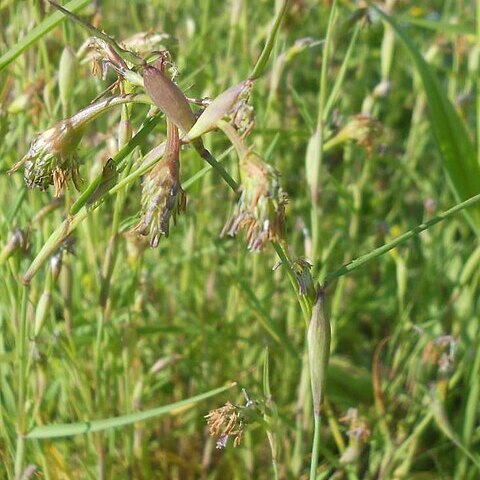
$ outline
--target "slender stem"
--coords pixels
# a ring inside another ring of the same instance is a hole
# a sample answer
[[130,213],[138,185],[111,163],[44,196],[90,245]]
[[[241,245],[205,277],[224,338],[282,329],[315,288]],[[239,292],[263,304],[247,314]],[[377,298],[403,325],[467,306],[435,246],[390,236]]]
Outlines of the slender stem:
[[336,279],[363,266],[366,263],[382,255],[407,241],[413,237],[428,229],[434,225],[444,220],[466,208],[480,202],[480,193],[445,211],[428,221],[417,226],[386,244],[373,250],[370,252],[353,260],[326,276],[323,282],[327,284]]
[[312,449],[312,453],[310,475],[310,480],[315,480],[316,476],[316,472],[318,464],[318,460],[320,441],[321,413],[314,413],[314,435]]
[[300,304],[306,325],[308,326],[311,314],[311,306],[309,305],[306,297],[301,295],[298,290],[298,282],[294,271],[293,271],[291,258],[290,259],[286,250],[280,243],[276,241],[272,241],[272,245],[282,263],[287,270],[287,274],[289,277],[292,287],[296,294],[299,305]]
[[277,34],[283,18],[287,10],[289,0],[284,0],[283,4],[279,10],[276,16],[273,26],[263,50],[259,57],[253,70],[249,78],[255,80],[262,76],[265,70],[265,68],[271,54],[276,38]]
[[477,162],[480,162],[480,93],[479,95],[480,89],[480,1],[476,1],[476,33],[477,55],[477,63],[476,84],[477,88],[476,89],[477,93],[476,98],[476,105],[477,127]]
[[78,24],[94,37],[98,37],[112,47],[113,50],[121,57],[129,61],[135,65],[144,65],[144,60],[132,52],[124,49],[111,37],[83,20],[72,12],[64,8],[52,0],[48,0],[51,5],[71,20]]
[[221,176],[230,187],[233,191],[237,191],[239,186],[237,182],[232,178],[223,165],[218,162],[215,158],[207,149],[203,148],[204,149],[198,149],[199,153],[204,160],[212,166]]
[[26,431],[25,405],[27,382],[27,360],[26,356],[27,344],[27,314],[28,292],[28,288],[23,288],[20,319],[16,347],[16,357],[18,381],[17,416],[17,440],[14,471],[15,471],[15,480],[20,480],[23,468],[25,455],[25,429]]
[[[155,116],[155,117],[148,119],[134,137],[118,152],[112,160],[117,168],[120,168],[124,159],[138,146],[142,144],[148,135],[159,122],[160,120],[160,116]],[[100,183],[102,178],[102,173],[100,173],[87,187],[73,205],[70,210],[70,215],[74,215],[79,212],[82,207],[84,207]]]
[[332,49],[333,39],[333,27],[336,17],[336,8],[337,2],[335,0],[332,5],[329,18],[326,35],[326,39],[323,48],[322,63],[320,77],[318,103],[317,122],[313,142],[315,146],[315,150],[313,156],[313,165],[309,175],[311,175],[311,200],[312,204],[311,215],[312,245],[311,258],[316,263],[319,249],[320,229],[320,218],[321,210],[319,202],[319,182],[324,156],[324,137],[325,111],[327,99],[328,71],[330,60],[330,53]]

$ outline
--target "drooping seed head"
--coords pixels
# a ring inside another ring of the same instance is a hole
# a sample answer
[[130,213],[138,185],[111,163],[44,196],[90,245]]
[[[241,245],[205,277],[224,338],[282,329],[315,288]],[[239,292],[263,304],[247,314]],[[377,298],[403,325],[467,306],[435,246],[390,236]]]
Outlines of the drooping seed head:
[[273,167],[266,163],[255,153],[249,152],[241,163],[242,183],[240,187],[240,198],[234,209],[233,213],[222,230],[221,236],[229,235],[234,237],[240,229],[245,229],[248,247],[249,251],[260,252],[268,241],[282,239],[284,232],[284,211],[287,198],[280,185],[278,172]]
[[178,129],[172,122],[168,121],[167,140],[164,157],[144,179],[142,190],[142,217],[135,230],[142,235],[149,235],[152,248],[156,248],[162,235],[168,237],[171,217],[176,222],[176,215],[185,210],[186,204],[186,196],[181,187],[179,175],[179,152],[180,146]]
[[76,149],[82,136],[83,131],[72,126],[71,120],[63,120],[53,127],[43,132],[33,141],[27,154],[16,164],[12,168],[10,172],[16,171],[21,165],[25,164],[24,178],[27,187],[31,189],[37,187],[44,191],[50,184],[55,186],[55,196],[59,196],[67,182],[71,177],[76,187],[80,178],[78,169],[79,165]]
[[59,196],[70,178],[78,189],[79,177],[79,161],[76,151],[86,126],[98,117],[114,107],[120,105],[134,101],[136,95],[120,95],[101,99],[87,106],[68,119],[62,120],[52,127],[38,135],[31,144],[30,148],[26,155],[10,169],[9,173],[16,172],[22,165],[26,165],[24,176],[27,187],[32,188],[37,187],[44,191],[50,184],[55,186],[55,196]]

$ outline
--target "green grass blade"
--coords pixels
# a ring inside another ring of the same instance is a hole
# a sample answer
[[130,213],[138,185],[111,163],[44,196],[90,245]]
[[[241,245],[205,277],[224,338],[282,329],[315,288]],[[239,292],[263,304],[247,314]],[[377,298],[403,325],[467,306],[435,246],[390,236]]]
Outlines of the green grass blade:
[[289,0],[284,0],[277,14],[271,31],[269,35],[265,45],[257,62],[249,78],[252,80],[256,80],[262,76],[264,72],[274,46],[276,38],[279,28],[287,10]]
[[417,18],[410,16],[407,15],[399,17],[401,21],[416,26],[445,34],[454,35],[475,35],[475,29],[467,25],[461,24],[457,24],[445,21],[439,20],[431,20],[424,18]]
[[[0,57],[0,72],[4,69],[27,49],[66,18],[59,12],[54,12],[35,27],[21,40],[14,46],[8,50],[5,54]],[[73,0],[64,6],[65,8],[73,12],[77,11],[90,3],[90,0]]]
[[108,430],[155,418],[167,414],[173,414],[177,411],[186,409],[201,401],[223,392],[231,388],[237,384],[232,383],[230,384],[184,400],[160,407],[141,412],[115,417],[91,421],[66,424],[48,425],[33,428],[25,437],[29,439],[42,439],[63,437]]
[[324,278],[318,278],[319,283],[327,284],[335,279],[355,270],[362,266],[366,263],[386,253],[396,247],[402,244],[438,223],[463,210],[479,203],[480,203],[480,193],[465,201],[460,203],[436,216],[426,222],[419,225],[399,236],[395,238],[391,241],[373,250],[368,253],[357,258],[344,265],[337,270],[329,274]]
[[[474,196],[480,191],[480,166],[477,160],[475,147],[463,122],[445,93],[442,89],[437,78],[417,48],[406,34],[392,18],[376,7],[371,7],[389,24],[411,55],[415,66],[421,78],[425,90],[430,116],[430,121],[436,142],[439,148],[448,177],[450,185],[457,199],[462,201]],[[480,223],[480,210],[478,207],[465,213],[473,228],[478,234]]]

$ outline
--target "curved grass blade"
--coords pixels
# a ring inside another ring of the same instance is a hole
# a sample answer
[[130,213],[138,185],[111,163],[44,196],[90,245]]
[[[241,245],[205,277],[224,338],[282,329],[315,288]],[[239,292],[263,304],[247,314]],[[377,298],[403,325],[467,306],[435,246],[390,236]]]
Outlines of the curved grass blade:
[[[442,89],[437,78],[417,48],[406,34],[392,18],[375,6],[371,6],[391,27],[412,56],[414,64],[421,78],[425,90],[430,116],[430,121],[436,142],[439,148],[447,174],[450,186],[457,200],[463,201],[476,195],[480,190],[480,165],[476,157],[475,147],[463,122],[445,93]],[[475,233],[480,234],[480,209],[477,207],[464,212]]]
[[195,404],[201,401],[223,392],[233,387],[237,383],[233,383],[178,402],[141,412],[111,418],[66,424],[48,425],[33,428],[26,436],[27,439],[45,439],[72,436],[76,435],[108,430],[155,418],[168,414],[174,414],[191,407]]
[[418,18],[408,15],[399,17],[401,21],[416,26],[445,34],[452,35],[468,35],[473,37],[475,34],[475,30],[474,28],[464,24],[457,24],[445,21],[439,20],[430,20],[426,18]]
[[[35,27],[23,38],[14,46],[9,49],[5,54],[0,57],[0,71],[4,69],[27,49],[66,18],[59,12],[54,12]],[[77,11],[90,3],[90,0],[73,0],[64,6],[72,12]]]

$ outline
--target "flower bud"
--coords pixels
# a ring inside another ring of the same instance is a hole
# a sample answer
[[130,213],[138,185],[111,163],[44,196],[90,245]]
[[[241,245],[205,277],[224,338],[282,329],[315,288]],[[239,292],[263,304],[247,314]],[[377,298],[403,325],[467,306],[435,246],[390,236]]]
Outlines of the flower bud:
[[60,58],[59,71],[59,88],[60,100],[65,111],[68,108],[74,87],[77,80],[76,76],[77,68],[77,61],[75,53],[71,46],[67,45],[64,49]]
[[330,323],[325,306],[325,292],[321,289],[318,293],[317,298],[312,310],[312,314],[308,331],[307,337],[309,357],[311,385],[314,409],[314,413],[316,416],[320,415],[321,404],[325,389],[327,368],[329,360],[331,335]]
[[240,99],[248,93],[252,85],[252,80],[245,80],[228,89],[222,93],[211,102],[200,116],[192,128],[186,136],[185,140],[190,141],[216,128],[216,123],[229,113],[230,113]]
[[149,65],[145,65],[143,74],[145,89],[148,94],[159,109],[184,133],[188,132],[195,122],[195,117],[184,94],[174,82],[164,73],[158,68]]

